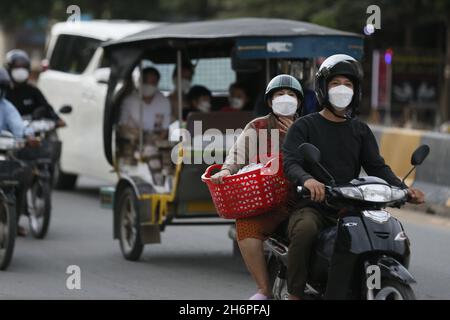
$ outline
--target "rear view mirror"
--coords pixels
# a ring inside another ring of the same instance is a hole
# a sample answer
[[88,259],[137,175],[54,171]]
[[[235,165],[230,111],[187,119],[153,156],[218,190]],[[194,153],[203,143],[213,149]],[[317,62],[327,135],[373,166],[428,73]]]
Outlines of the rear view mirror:
[[299,146],[299,151],[306,161],[312,164],[317,164],[320,162],[321,154],[319,149],[313,145],[308,143],[303,144]]
[[411,163],[413,167],[406,175],[401,182],[404,183],[405,181],[416,168],[416,166],[421,165],[423,162],[427,157],[430,151],[430,147],[427,145],[422,145],[416,149],[412,155],[411,159]]
[[411,158],[411,163],[413,166],[417,166],[422,164],[423,162],[427,157],[429,155],[430,149],[428,145],[422,145],[416,149]]
[[61,107],[59,111],[62,114],[70,114],[72,111],[72,107],[67,105],[66,105],[62,107]]

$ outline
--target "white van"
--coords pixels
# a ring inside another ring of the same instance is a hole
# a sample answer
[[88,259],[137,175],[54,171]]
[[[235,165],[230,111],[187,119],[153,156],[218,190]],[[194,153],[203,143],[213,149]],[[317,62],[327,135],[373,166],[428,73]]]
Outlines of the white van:
[[58,189],[70,189],[75,186],[78,175],[88,176],[110,183],[116,182],[116,175],[112,173],[103,153],[103,112],[109,75],[108,63],[103,57],[102,43],[109,40],[115,40],[160,25],[156,23],[119,21],[90,21],[88,22],[72,23],[68,22],[55,24],[51,30],[49,37],[46,58],[48,62],[48,69],[41,74],[38,81],[38,86],[56,111],[63,111],[61,116],[67,124],[66,128],[59,130],[58,134],[63,144],[60,162],[55,171],[55,184]]

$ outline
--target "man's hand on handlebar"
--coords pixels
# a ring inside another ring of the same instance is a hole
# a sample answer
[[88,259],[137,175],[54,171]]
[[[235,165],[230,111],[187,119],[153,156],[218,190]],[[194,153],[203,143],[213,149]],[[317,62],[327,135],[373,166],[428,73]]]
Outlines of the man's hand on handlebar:
[[56,122],[56,128],[61,128],[66,127],[66,124],[64,120],[60,119],[59,118]]
[[420,190],[419,189],[409,188],[408,191],[408,195],[409,197],[408,202],[414,204],[423,204],[425,201],[425,197],[424,193]]
[[314,179],[309,179],[304,183],[304,187],[309,190],[311,196],[311,200],[317,202],[321,202],[325,201],[326,194],[325,193],[325,185]]

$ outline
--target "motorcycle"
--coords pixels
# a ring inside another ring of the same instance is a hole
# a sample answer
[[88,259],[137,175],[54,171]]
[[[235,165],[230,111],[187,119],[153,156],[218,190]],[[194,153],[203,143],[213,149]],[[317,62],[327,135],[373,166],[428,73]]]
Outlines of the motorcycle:
[[[299,147],[306,161],[319,167],[330,180],[330,185],[326,186],[326,205],[339,211],[338,225],[322,230],[318,235],[312,250],[304,297],[313,300],[329,299],[405,300],[415,300],[415,295],[411,285],[416,282],[408,270],[410,259],[410,242],[400,221],[392,216],[385,208],[390,207],[401,208],[408,200],[408,190],[389,185],[384,179],[373,177],[362,177],[346,184],[336,185],[334,178],[320,163],[320,151],[312,144],[304,144]],[[284,300],[288,298],[287,282],[286,278],[289,243],[285,225],[264,243],[268,249],[268,268],[273,287],[273,297],[278,300]],[[411,161],[413,167],[403,181],[425,160],[431,150],[424,144],[413,153]],[[309,191],[305,188],[297,187],[298,195],[303,198],[309,198]]]
[[14,159],[12,153],[23,146],[23,142],[17,140],[10,134],[6,132],[2,132],[0,135],[0,270],[4,271],[7,269],[11,261],[13,254],[17,229],[16,198],[16,192],[19,185],[16,175],[17,172],[21,167],[20,163]]
[[30,147],[20,151],[19,158],[30,166],[33,172],[31,185],[26,194],[26,204],[25,213],[29,218],[29,224],[32,235],[38,239],[43,239],[47,234],[50,222],[51,214],[51,206],[52,178],[54,170],[54,165],[59,157],[61,145],[57,138],[55,121],[47,119],[36,120],[32,119],[24,119],[26,126],[34,132],[36,138],[40,139],[40,145],[36,147]]

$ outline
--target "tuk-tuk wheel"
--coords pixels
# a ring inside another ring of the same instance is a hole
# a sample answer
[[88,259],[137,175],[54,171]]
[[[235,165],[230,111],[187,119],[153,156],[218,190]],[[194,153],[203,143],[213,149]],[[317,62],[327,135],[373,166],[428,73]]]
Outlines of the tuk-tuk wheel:
[[120,230],[119,236],[121,251],[126,260],[133,261],[137,261],[140,259],[144,246],[141,241],[140,232],[139,205],[135,192],[131,187],[127,186],[121,190],[118,196],[118,202]]

